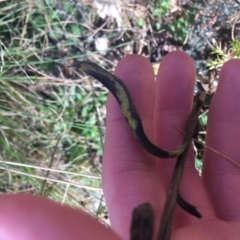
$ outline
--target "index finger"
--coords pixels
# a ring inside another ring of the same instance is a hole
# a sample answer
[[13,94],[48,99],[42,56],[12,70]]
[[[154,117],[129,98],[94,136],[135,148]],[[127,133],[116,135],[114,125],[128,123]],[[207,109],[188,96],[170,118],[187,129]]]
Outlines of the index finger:
[[[134,137],[116,101],[110,94],[107,106],[107,126],[106,137],[103,161],[103,186],[105,197],[107,204],[112,227],[125,239],[129,239],[129,230],[131,219],[132,209],[145,202],[150,202],[153,206],[157,221],[155,226],[159,225],[159,221],[164,197],[163,189],[159,183],[159,177],[157,173],[155,158],[147,153],[139,144]],[[123,80],[126,84],[132,97],[143,123],[145,131],[149,138],[152,139],[153,129],[153,123],[154,91],[155,85],[153,68],[148,60],[141,56],[137,55],[130,55],[121,60],[118,65],[115,74]]]

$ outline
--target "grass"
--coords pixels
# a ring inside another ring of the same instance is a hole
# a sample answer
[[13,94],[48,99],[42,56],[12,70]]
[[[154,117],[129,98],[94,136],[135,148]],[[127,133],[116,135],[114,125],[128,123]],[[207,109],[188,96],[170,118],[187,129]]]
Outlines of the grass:
[[[104,117],[105,113],[104,106],[107,91],[97,84],[90,82],[88,78],[77,77],[73,80],[70,73],[64,71],[65,64],[70,59],[85,57],[79,51],[73,54],[69,51],[81,42],[76,39],[84,28],[76,22],[73,26],[72,20],[65,26],[67,20],[63,18],[49,1],[17,1],[9,1],[1,2],[0,19],[1,32],[0,37],[1,72],[0,79],[0,120],[1,124],[0,131],[1,155],[0,153],[1,192],[15,193],[20,192],[28,192],[50,198],[77,208],[81,208],[97,216],[103,215],[105,211],[101,185],[101,158],[104,132],[105,128]],[[59,2],[64,13],[71,12],[72,16],[77,18],[78,12],[73,4]],[[91,16],[90,8],[86,13]]]

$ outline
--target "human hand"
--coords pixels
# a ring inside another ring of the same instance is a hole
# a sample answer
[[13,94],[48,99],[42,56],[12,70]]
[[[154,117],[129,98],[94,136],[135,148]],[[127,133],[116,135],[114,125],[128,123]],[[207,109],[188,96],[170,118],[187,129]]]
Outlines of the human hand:
[[[124,239],[129,239],[129,230],[133,208],[145,202],[151,202],[155,213],[155,240],[159,229],[161,216],[169,182],[176,160],[168,159],[158,159],[148,154],[135,140],[115,100],[111,95],[108,102],[107,129],[103,164],[103,188],[113,229]],[[177,129],[186,130],[186,126],[191,110],[193,99],[193,91],[195,79],[195,67],[191,58],[182,52],[173,52],[162,60],[156,83],[154,79],[154,74],[150,63],[142,57],[136,55],[128,56],[119,62],[115,74],[126,83],[141,118],[148,137],[162,149],[171,150],[175,149],[182,143],[183,133]],[[237,167],[218,154],[206,148],[203,171],[201,180],[194,166],[194,155],[192,147],[189,152],[183,180],[180,192],[184,199],[195,206],[202,215],[202,219],[198,219],[185,212],[177,206],[173,226],[172,239],[179,240],[194,239],[240,239],[239,225],[240,211],[239,205],[240,191],[237,191],[240,175]],[[239,73],[240,60],[231,60],[223,66],[218,89],[212,102],[209,115],[208,132],[206,144],[221,153],[239,162],[237,147],[240,137],[238,133],[238,125],[240,121],[240,77]]]
[[[110,96],[108,103],[107,130],[103,164],[103,184],[105,196],[113,229],[124,239],[129,239],[129,231],[132,209],[144,202],[151,202],[155,213],[155,239],[160,225],[160,219],[165,199],[165,195],[175,161],[171,159],[158,159],[145,152],[135,140],[115,100]],[[176,149],[181,143],[183,135],[178,129],[184,130],[192,107],[195,68],[192,59],[182,52],[173,52],[162,60],[157,82],[155,82],[151,65],[145,58],[135,55],[128,56],[118,63],[116,74],[126,82],[144,124],[144,128],[151,140],[163,149],[169,150]],[[206,149],[202,180],[198,175],[193,164],[194,154],[191,148],[190,150],[181,187],[181,195],[190,203],[197,207],[203,218],[197,219],[177,207],[173,227],[172,240],[200,240],[239,239],[240,235],[239,224],[240,210],[239,205],[240,193],[237,189],[240,176],[238,173],[239,169],[224,158],[210,150]],[[25,195],[10,195],[0,197],[0,239],[7,240],[43,240],[82,239],[86,240],[99,239],[119,240],[120,238],[110,230],[101,225],[95,220],[81,212],[52,202],[46,199]],[[236,161],[240,161],[238,157],[238,143],[240,139],[240,133],[238,136],[238,126],[240,119],[240,77],[239,73],[240,60],[232,60],[223,67],[218,88],[212,103],[209,115],[207,145],[228,156]]]

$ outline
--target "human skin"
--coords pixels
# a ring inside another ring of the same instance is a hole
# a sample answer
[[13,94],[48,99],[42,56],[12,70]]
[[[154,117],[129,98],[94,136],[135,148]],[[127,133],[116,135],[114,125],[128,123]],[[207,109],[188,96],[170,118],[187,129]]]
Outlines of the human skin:
[[[132,209],[143,202],[151,202],[155,213],[155,239],[160,225],[160,219],[166,197],[166,192],[175,162],[175,159],[159,159],[147,153],[135,140],[125,120],[115,99],[110,93],[107,105],[107,127],[103,161],[103,189],[113,230],[108,229],[81,211],[62,206],[49,200],[28,195],[8,195],[0,197],[0,240],[38,240],[43,239],[50,240],[82,239],[86,240],[99,239],[108,239],[115,240],[120,239],[113,231],[114,231],[123,239],[129,239],[129,230]],[[160,147],[167,150],[176,149],[181,143],[193,102],[193,93],[195,74],[195,66],[193,60],[185,53],[179,51],[168,54],[162,61],[156,82],[151,64],[144,58],[138,55],[129,55],[120,61],[115,72],[126,84],[132,96],[134,102],[143,122],[144,128],[149,138]],[[213,240],[240,239],[240,190],[239,192],[240,169],[218,154],[206,148],[201,179],[194,167],[194,155],[192,147],[189,152],[181,188],[181,194],[183,198],[195,206],[202,215],[202,219],[198,219],[185,212],[177,206],[176,208],[171,240]],[[207,134],[207,145],[240,163],[240,144],[240,60],[230,60],[222,68],[218,87],[210,107]]]

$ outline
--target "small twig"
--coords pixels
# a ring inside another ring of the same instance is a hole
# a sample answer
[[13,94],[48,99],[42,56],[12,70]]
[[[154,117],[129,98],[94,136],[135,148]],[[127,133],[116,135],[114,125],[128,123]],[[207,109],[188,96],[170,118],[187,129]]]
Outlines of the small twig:
[[196,99],[190,118],[187,128],[187,131],[184,138],[183,142],[186,143],[187,147],[182,154],[178,157],[172,176],[170,183],[164,208],[162,216],[160,229],[159,231],[158,240],[168,240],[170,239],[172,224],[173,217],[175,208],[177,201],[178,196],[181,182],[183,175],[184,168],[189,147],[191,144],[194,131],[198,120],[198,116],[206,95],[205,91],[200,93],[196,95]]

